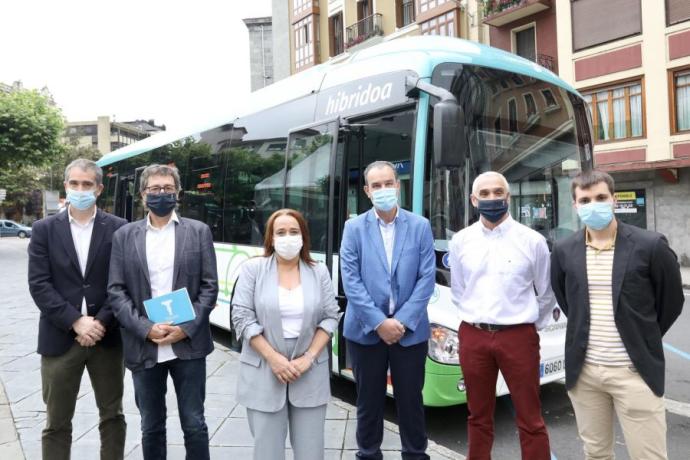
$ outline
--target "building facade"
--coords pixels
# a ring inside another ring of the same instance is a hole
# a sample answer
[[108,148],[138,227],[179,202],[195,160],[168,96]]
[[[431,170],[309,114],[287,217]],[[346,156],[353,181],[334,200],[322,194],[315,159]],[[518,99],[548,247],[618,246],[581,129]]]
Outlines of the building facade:
[[427,34],[460,37],[488,43],[488,28],[482,23],[483,3],[476,0],[288,0],[289,15],[290,73],[295,73],[331,59],[336,59],[348,52],[377,44],[383,41],[402,37]]
[[250,84],[251,92],[274,83],[273,70],[273,50],[272,27],[272,17],[262,17],[260,18],[249,18],[243,20],[248,30],[249,34],[250,66]]
[[690,207],[686,198],[690,193],[690,0],[495,0],[485,2],[485,21],[490,27],[490,44],[516,53],[550,68],[580,91],[588,103],[593,124],[595,166],[611,173],[617,181],[617,217],[626,222],[664,233],[684,266],[690,266]]
[[99,116],[97,120],[93,121],[66,122],[65,141],[81,146],[88,146],[96,148],[103,155],[117,149],[141,140],[165,129],[165,125],[157,126],[153,120],[138,120],[127,122],[119,122],[111,121],[109,116]]

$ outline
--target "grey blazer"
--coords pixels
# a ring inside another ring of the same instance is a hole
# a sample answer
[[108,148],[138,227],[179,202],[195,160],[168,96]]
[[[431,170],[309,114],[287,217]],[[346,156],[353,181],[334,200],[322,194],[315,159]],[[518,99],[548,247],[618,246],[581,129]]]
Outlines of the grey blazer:
[[[146,255],[146,218],[121,227],[113,236],[108,287],[108,299],[121,326],[125,365],[132,371],[153,367],[157,362],[157,345],[146,338],[153,324],[148,318],[142,302],[152,297]],[[174,344],[173,350],[179,359],[194,359],[204,357],[214,350],[210,332],[209,315],[215,305],[218,293],[217,266],[211,231],[206,224],[192,219],[181,218],[175,229],[175,247],[173,281],[173,291],[186,287],[196,313],[196,319],[180,325],[188,337]]]
[[232,323],[243,343],[240,361],[237,401],[248,408],[266,412],[276,412],[284,406],[287,397],[295,407],[316,407],[327,403],[330,398],[330,370],[328,364],[328,346],[316,358],[313,367],[285,389],[285,385],[278,381],[268,364],[248,342],[252,337],[262,334],[274,349],[290,359],[301,356],[308,348],[318,327],[331,335],[337,330],[339,309],[335,299],[335,294],[327,268],[321,263],[311,266],[300,261],[299,266],[304,298],[304,313],[302,327],[292,356],[287,356],[279,307],[278,294],[279,283],[275,256],[251,258],[243,264],[232,301]]

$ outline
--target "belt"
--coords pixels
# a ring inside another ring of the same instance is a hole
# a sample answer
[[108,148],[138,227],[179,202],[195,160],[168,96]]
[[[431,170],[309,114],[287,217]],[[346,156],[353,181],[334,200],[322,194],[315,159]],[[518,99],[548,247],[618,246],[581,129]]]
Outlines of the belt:
[[484,323],[467,323],[472,326],[479,329],[491,332],[499,331],[519,326],[524,324],[516,324],[504,325]]

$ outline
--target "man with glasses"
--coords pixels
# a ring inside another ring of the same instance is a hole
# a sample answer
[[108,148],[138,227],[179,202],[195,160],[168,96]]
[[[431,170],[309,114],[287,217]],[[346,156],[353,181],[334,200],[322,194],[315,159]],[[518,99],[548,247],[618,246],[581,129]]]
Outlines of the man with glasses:
[[41,370],[43,399],[46,406],[46,425],[42,433],[42,457],[53,459],[70,459],[73,416],[84,368],[88,370],[99,414],[99,430],[101,438],[101,459],[123,459],[126,428],[122,407],[124,368],[119,328],[107,300],[107,284],[112,235],[117,229],[126,224],[125,220],[111,215],[97,208],[96,201],[103,189],[101,168],[92,161],[78,158],[66,167],[64,184],[68,205],[68,210],[35,222],[29,247],[29,286],[31,294],[41,313],[39,323],[38,352],[41,356]]
[[[187,458],[202,460],[209,458],[209,437],[204,415],[206,372],[206,357],[214,348],[210,332],[209,315],[215,304],[218,292],[217,270],[212,235],[209,227],[202,222],[178,217],[175,210],[180,189],[180,178],[176,168],[164,165],[150,165],[143,170],[140,182],[141,197],[149,212],[145,218],[125,226],[114,235],[108,292],[115,314],[123,327],[123,339],[125,354],[125,364],[132,372],[136,403],[141,414],[142,448],[144,459],[166,459],[166,412],[165,397],[169,374],[175,387],[179,414],[184,437]],[[195,319],[178,325],[150,321],[143,302],[186,287],[195,315]]]

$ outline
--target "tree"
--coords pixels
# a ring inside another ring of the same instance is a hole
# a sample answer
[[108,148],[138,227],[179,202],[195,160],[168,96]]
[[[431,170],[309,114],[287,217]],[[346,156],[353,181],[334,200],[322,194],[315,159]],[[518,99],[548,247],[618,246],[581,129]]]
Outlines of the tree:
[[6,171],[10,168],[14,170],[27,166],[45,166],[60,157],[64,152],[65,148],[62,142],[62,137],[64,130],[64,120],[59,109],[53,105],[47,97],[34,90],[18,90],[8,93],[0,93],[0,170]]

